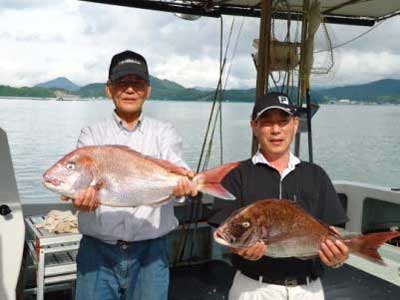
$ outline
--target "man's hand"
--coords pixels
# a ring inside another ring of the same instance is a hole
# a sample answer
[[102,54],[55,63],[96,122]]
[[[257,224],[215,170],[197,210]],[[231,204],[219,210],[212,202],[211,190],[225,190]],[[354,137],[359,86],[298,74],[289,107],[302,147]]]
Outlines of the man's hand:
[[[187,196],[190,195],[190,196],[195,197],[196,196],[198,192],[196,184],[195,184],[187,178],[183,177],[178,181],[177,185],[174,189],[173,191],[173,195],[177,197]],[[189,171],[188,171],[193,178],[193,172]],[[190,175],[185,175],[188,176]]]
[[265,254],[267,246],[262,242],[260,241],[254,245],[250,247],[246,248],[230,248],[230,250],[234,253],[239,255],[246,259],[256,261],[254,260],[259,260]]
[[[93,186],[92,186],[82,191],[75,200],[73,199],[72,198],[73,204],[73,205],[77,210],[84,211],[92,211],[96,209],[99,205],[99,202],[97,197],[98,189],[97,187]],[[70,199],[70,198],[63,196],[61,196],[61,200],[66,201]]]
[[[322,241],[319,253],[319,255],[321,259],[324,264],[331,267],[337,265],[339,265],[343,263],[348,259],[349,255],[349,250],[348,248],[342,241],[338,240],[335,241],[327,240],[323,242]],[[334,231],[337,232],[335,228],[331,226],[330,228]]]

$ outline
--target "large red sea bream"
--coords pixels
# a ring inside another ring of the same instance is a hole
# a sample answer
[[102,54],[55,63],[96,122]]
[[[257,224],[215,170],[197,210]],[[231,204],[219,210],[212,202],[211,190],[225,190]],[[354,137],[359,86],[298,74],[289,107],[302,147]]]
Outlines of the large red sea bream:
[[[52,166],[43,176],[43,183],[49,189],[75,199],[81,191],[91,186],[95,186],[99,188],[98,196],[101,204],[116,206],[160,205],[170,201],[173,191],[179,179],[183,177],[181,168],[167,161],[155,159],[135,151],[126,146],[108,145],[104,146],[93,146],[81,147],[68,154]],[[224,176],[239,164],[231,163],[197,174],[192,181],[197,185],[198,190],[225,199],[234,199],[233,195],[223,188],[220,183]]]

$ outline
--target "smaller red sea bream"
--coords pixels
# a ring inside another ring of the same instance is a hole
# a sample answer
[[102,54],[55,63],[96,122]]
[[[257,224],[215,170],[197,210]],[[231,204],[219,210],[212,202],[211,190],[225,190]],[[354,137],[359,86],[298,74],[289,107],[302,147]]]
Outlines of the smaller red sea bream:
[[388,232],[342,236],[337,233],[310,215],[297,204],[287,200],[269,199],[255,202],[237,211],[222,224],[214,233],[214,239],[220,244],[236,248],[243,248],[253,246],[257,241],[262,241],[267,245],[266,256],[281,258],[288,257],[307,258],[318,255],[321,242],[329,239],[333,241],[340,240],[349,247],[350,253],[357,255],[379,264],[385,264],[376,249],[387,241],[400,236],[400,232]]

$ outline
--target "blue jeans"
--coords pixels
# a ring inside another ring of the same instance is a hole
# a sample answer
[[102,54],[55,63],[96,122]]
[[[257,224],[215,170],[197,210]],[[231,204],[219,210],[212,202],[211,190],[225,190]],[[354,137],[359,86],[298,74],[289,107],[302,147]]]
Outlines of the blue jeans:
[[83,236],[78,253],[77,260],[77,269],[76,300],[109,300],[113,299],[134,300],[167,300],[168,296],[169,275],[167,245],[166,237],[149,240],[134,242],[127,245],[112,245],[88,236]]

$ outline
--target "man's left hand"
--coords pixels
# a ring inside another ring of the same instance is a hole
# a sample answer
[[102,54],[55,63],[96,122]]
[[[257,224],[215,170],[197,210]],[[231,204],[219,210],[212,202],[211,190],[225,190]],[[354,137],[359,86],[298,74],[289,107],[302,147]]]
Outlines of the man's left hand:
[[[331,267],[334,266],[339,265],[343,263],[348,259],[349,255],[349,249],[341,240],[337,240],[333,241],[328,239],[327,240],[321,243],[320,252],[319,250],[319,255],[321,259],[324,264]],[[336,231],[335,229],[332,230]]]

